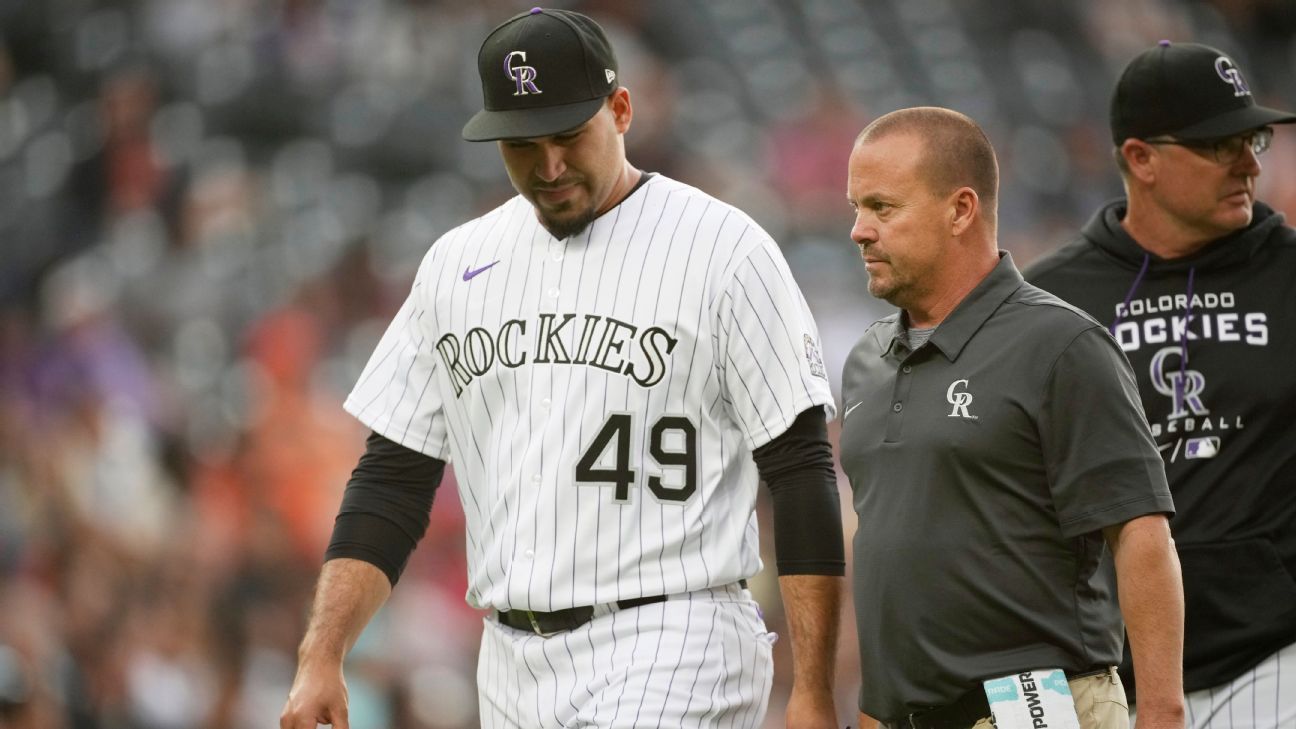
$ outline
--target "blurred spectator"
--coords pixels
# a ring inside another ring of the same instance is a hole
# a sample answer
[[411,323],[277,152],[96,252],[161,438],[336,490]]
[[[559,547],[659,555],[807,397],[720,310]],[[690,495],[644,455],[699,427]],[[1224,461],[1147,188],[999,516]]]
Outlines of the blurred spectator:
[[72,169],[69,193],[75,205],[68,236],[74,239],[65,251],[72,252],[95,243],[97,236],[116,220],[135,212],[152,210],[173,221],[179,186],[176,174],[153,138],[152,126],[159,104],[158,82],[151,68],[145,65],[130,65],[113,70],[104,77],[98,91],[96,117],[90,121],[90,149]]

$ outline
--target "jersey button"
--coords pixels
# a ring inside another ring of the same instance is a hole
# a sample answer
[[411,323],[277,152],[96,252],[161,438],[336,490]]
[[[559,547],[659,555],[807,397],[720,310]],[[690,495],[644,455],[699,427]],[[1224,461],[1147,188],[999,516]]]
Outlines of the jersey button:
[[558,298],[560,291],[557,287],[549,289],[548,294],[549,298]]
[[557,250],[552,253],[552,258],[555,262],[559,262],[563,260],[563,253]]
[[904,365],[902,368],[902,372],[906,374],[910,374],[912,370],[912,366],[908,365]]
[[541,475],[539,474],[534,474],[531,479],[533,483],[538,484],[541,482]]
[[898,413],[902,411],[903,406],[901,402],[895,402],[892,407],[893,411]]
[[541,407],[547,409],[551,406],[551,400],[548,398],[543,398],[540,403]]
[[526,549],[524,553],[525,559],[530,560],[534,558],[534,550],[530,549]]

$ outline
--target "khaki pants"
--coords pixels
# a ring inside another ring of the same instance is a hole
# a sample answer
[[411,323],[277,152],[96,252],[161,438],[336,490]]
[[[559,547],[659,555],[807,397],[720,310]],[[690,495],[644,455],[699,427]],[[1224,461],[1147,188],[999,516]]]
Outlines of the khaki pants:
[[[1113,669],[1107,673],[1074,679],[1068,682],[1071,690],[1081,729],[1129,729],[1130,723],[1127,699],[1118,675]],[[972,729],[992,729],[993,725],[989,718],[977,722]]]

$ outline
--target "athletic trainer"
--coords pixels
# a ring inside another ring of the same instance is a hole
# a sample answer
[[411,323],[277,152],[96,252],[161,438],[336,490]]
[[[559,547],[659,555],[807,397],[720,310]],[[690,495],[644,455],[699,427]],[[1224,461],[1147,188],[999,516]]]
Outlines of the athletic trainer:
[[623,137],[633,122],[631,94],[619,85],[616,59],[602,28],[583,14],[537,8],[503,22],[483,41],[478,60],[485,106],[462,130],[469,141],[496,140],[517,197],[439,238],[423,260],[408,298],[377,347],[344,407],[374,431],[344,495],[281,727],[347,726],[342,658],[389,593],[428,522],[428,512],[445,464],[454,463],[467,523],[469,604],[486,611],[477,675],[482,727],[757,727],[763,722],[772,676],[772,641],[745,582],[762,568],[754,509],[759,478],[772,492],[779,580],[793,644],[794,678],[786,725],[837,729],[831,689],[845,551],[826,420],[835,414],[814,321],[776,243],[744,213],[678,181],[636,169],[626,159]]
[[994,151],[981,129],[964,115],[938,108],[913,108],[887,114],[863,129],[849,158],[848,199],[856,213],[851,235],[864,260],[869,292],[901,309],[871,326],[849,356],[844,369],[841,462],[851,482],[859,524],[854,543],[854,586],[862,670],[861,711],[894,727],[959,729],[1033,726],[1123,729],[1129,725],[1125,698],[1116,671],[1126,625],[1140,679],[1148,686],[1147,726],[1182,727],[1180,660],[1182,601],[1179,572],[1166,518],[1173,508],[1159,457],[1141,409],[1131,368],[1107,331],[1084,313],[1022,280],[1009,255],[996,247],[998,169]]
[[[1127,196],[1101,207],[1072,243],[1027,270],[1029,280],[1087,311],[1108,327],[1132,364],[1178,510],[1172,522],[1182,566],[1185,598],[1184,683],[1189,726],[1238,729],[1296,727],[1296,280],[1296,233],[1280,214],[1255,198],[1261,155],[1269,149],[1275,126],[1296,121],[1296,114],[1258,106],[1238,64],[1224,52],[1201,44],[1163,42],[1132,59],[1116,85],[1110,116],[1115,155]],[[1137,684],[1140,715],[1145,705],[1145,688]]]

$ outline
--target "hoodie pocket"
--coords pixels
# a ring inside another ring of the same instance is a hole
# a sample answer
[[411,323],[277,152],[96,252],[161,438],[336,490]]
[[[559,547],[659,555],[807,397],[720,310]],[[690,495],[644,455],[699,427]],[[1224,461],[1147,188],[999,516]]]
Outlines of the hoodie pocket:
[[1209,667],[1229,671],[1226,665],[1265,656],[1282,646],[1296,630],[1296,584],[1270,541],[1260,538],[1218,544],[1177,546],[1184,578],[1185,606],[1185,667]]

